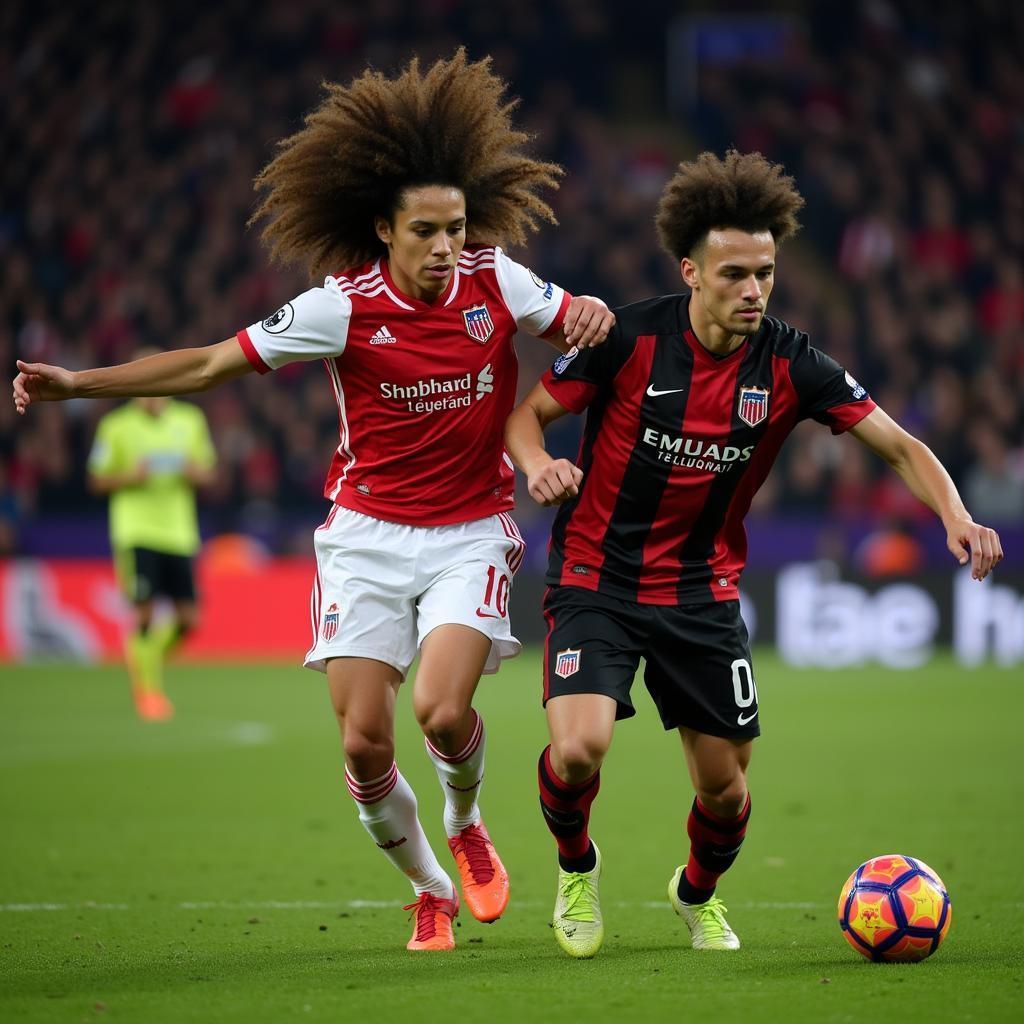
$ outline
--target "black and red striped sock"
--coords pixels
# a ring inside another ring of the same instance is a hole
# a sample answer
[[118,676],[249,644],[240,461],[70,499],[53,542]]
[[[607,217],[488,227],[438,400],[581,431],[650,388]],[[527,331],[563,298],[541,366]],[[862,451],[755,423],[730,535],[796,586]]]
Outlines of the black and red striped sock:
[[697,904],[706,902],[713,894],[719,878],[734,862],[740,851],[750,815],[751,803],[749,793],[742,810],[736,818],[724,818],[709,811],[698,798],[694,800],[687,822],[687,831],[691,841],[690,854],[678,886],[678,896],[684,903]]
[[592,871],[597,859],[588,834],[590,807],[600,788],[600,771],[577,786],[568,785],[556,775],[550,760],[550,745],[541,754],[538,765],[538,777],[541,806],[545,821],[558,846],[560,866],[567,871]]

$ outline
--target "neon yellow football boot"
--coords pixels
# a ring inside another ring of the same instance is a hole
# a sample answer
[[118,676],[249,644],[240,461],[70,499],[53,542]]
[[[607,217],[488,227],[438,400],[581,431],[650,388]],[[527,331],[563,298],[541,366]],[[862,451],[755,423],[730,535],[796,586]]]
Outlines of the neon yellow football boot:
[[553,917],[553,927],[557,942],[566,953],[576,958],[592,958],[603,944],[604,932],[599,897],[599,883],[602,867],[602,858],[595,843],[596,864],[590,872],[567,872],[559,868],[558,875],[558,887]]
[[704,904],[687,904],[682,902],[678,895],[678,885],[685,866],[680,866],[674,874],[669,884],[668,893],[669,900],[675,911],[686,923],[691,934],[693,948],[700,950],[735,950],[740,948],[740,941],[729,925],[725,917],[727,909],[722,900],[713,896]]

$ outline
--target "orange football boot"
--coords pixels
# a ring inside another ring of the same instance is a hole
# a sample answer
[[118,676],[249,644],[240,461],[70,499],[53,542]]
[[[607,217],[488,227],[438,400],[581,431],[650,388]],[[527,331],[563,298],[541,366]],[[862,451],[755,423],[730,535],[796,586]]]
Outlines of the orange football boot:
[[509,878],[482,820],[476,824],[467,826],[455,837],[448,840],[448,844],[456,860],[464,899],[474,917],[484,923],[492,923],[500,917],[506,908],[509,900]]
[[412,937],[407,944],[407,949],[412,950],[448,951],[455,949],[455,943],[452,924],[458,913],[459,905],[458,897],[453,888],[452,899],[445,899],[428,892],[421,893],[415,902],[402,908],[413,912],[411,916],[414,921],[414,929]]
[[160,691],[144,691],[136,690],[134,695],[136,708],[139,717],[147,721],[168,721],[174,716],[174,707],[170,700]]

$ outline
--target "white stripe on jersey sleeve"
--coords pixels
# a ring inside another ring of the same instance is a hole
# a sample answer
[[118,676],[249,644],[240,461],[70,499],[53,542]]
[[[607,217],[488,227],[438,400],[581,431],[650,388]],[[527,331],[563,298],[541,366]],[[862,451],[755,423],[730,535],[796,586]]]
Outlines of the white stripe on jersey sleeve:
[[249,340],[264,363],[274,370],[292,362],[339,356],[345,349],[352,308],[351,300],[333,277],[328,277],[323,287],[311,289],[292,300],[266,320],[252,325],[247,330]]
[[525,267],[509,258],[498,246],[494,248],[495,273],[506,305],[520,327],[537,336],[545,334],[551,326],[562,305],[564,290],[553,283],[544,282]]

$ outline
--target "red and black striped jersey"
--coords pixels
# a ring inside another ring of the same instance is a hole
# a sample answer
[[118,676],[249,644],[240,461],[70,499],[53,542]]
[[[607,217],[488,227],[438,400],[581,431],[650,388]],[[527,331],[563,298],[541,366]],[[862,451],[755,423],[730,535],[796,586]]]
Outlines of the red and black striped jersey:
[[553,526],[547,582],[597,591],[640,603],[684,604],[737,599],[737,582],[746,560],[747,540],[743,521],[755,493],[765,480],[785,439],[800,420],[811,417],[839,433],[857,424],[876,407],[862,386],[834,360],[811,346],[806,334],[767,316],[757,332],[725,357],[714,356],[695,338],[688,317],[689,295],[672,295],[642,301],[616,310],[617,323],[603,346],[566,353],[542,378],[546,390],[568,411],[587,414],[577,465],[585,472],[579,495],[561,506]]

